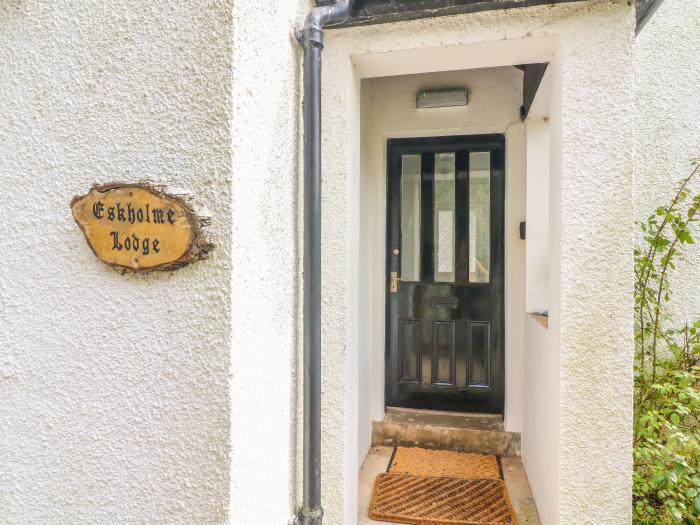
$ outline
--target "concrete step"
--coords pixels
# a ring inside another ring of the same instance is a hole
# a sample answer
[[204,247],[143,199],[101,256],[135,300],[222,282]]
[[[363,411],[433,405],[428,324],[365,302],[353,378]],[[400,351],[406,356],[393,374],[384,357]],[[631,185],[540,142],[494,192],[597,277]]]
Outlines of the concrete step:
[[506,456],[520,456],[520,433],[506,432],[501,415],[473,414],[387,407],[384,420],[372,422],[372,444],[376,446],[411,446]]

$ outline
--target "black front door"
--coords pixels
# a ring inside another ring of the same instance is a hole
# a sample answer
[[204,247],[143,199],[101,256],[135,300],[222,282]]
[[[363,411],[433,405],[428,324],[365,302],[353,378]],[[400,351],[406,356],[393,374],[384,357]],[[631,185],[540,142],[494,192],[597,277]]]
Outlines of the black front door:
[[388,151],[386,384],[386,405],[393,406],[471,412],[502,413],[504,397],[504,138],[501,134],[388,140]]

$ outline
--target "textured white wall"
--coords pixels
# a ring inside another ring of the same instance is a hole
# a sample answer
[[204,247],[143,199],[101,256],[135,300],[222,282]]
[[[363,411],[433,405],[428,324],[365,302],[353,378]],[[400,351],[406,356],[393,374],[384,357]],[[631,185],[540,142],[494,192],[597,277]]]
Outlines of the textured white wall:
[[[553,196],[550,187],[552,183],[551,172],[559,173],[560,145],[552,146],[552,135],[558,138],[561,134],[559,123],[552,131],[552,114],[558,119],[561,105],[560,84],[561,61],[555,60],[548,67],[526,120],[527,138],[527,224],[526,255],[526,311],[531,312],[544,309],[553,312],[559,309],[559,276],[553,277],[549,268],[559,256],[559,238],[550,239],[550,230],[558,221],[558,215],[550,213],[550,209],[559,210],[559,195]],[[559,499],[559,466],[560,388],[560,348],[558,330],[548,328],[547,319],[539,316],[528,315],[525,324],[525,345],[523,402],[525,413],[522,437],[522,457],[533,494],[536,500],[541,521],[545,525],[558,523]]]
[[[670,203],[679,180],[691,172],[690,158],[700,158],[700,95],[698,91],[698,60],[700,56],[700,34],[697,30],[700,20],[700,2],[684,0],[666,0],[637,38],[635,45],[635,132],[635,219],[643,221],[660,205]],[[700,244],[688,248],[686,261],[680,263],[670,282],[675,293],[671,304],[677,324],[700,319]],[[700,179],[696,179],[693,190],[700,194]],[[696,242],[700,241],[700,232],[696,229]]]
[[[225,523],[229,488],[229,453],[230,135],[231,1],[191,1],[7,0],[0,3],[0,171],[2,237],[0,347],[0,522],[9,524],[150,523]],[[212,214],[212,239],[218,244],[212,259],[175,272],[138,276],[120,275],[96,260],[69,212],[71,196],[85,192],[93,182],[147,178],[193,193],[196,206]]]
[[299,455],[301,450],[295,393],[301,385],[301,249],[301,215],[302,189],[299,166],[300,128],[300,49],[292,35],[292,29],[310,7],[306,1],[260,2],[256,0],[236,0],[234,8],[233,117],[233,240],[232,261],[233,319],[231,427],[232,456],[231,475],[231,523],[238,525],[280,525],[287,522],[300,498],[295,489],[301,479]]
[[[355,443],[345,442],[347,428],[356,425],[356,414],[342,410],[356,402],[352,385],[347,383],[357,355],[351,324],[346,323],[343,301],[353,293],[344,277],[348,268],[357,264],[356,240],[345,238],[345,231],[353,232],[359,182],[358,78],[445,69],[463,69],[459,62],[495,60],[490,65],[502,65],[506,58],[518,64],[532,43],[556,40],[553,59],[561,63],[554,80],[561,88],[551,128],[559,134],[551,150],[558,181],[553,188],[551,242],[555,243],[549,291],[554,294],[550,322],[552,350],[562,356],[559,371],[561,414],[545,419],[551,431],[559,434],[558,449],[545,458],[547,472],[553,463],[559,479],[557,499],[540,502],[549,508],[550,523],[620,524],[630,521],[632,382],[632,270],[630,254],[632,243],[632,142],[633,84],[632,51],[634,28],[634,9],[625,1],[600,1],[413,21],[385,26],[346,29],[331,32],[324,53],[324,209],[331,211],[324,216],[324,300],[333,307],[324,309],[325,367],[324,427],[329,445],[324,460],[325,477],[324,493],[330,524],[351,523],[354,502],[342,497],[347,486],[356,482],[355,473],[340,466],[351,463],[347,456],[355,454]],[[509,48],[508,53],[492,53],[498,48]],[[346,302],[347,308],[357,308],[356,303]],[[523,39],[509,46],[508,39]]]
[[593,5],[562,41],[561,98],[561,172],[552,194],[559,199],[559,224],[551,238],[557,239],[561,250],[559,263],[551,276],[560,282],[559,304],[548,327],[561,335],[559,481],[560,485],[559,516],[560,523],[601,525],[627,523],[631,520],[631,476],[633,325],[633,272],[631,252],[633,241],[632,179],[633,159],[633,72],[634,10],[629,4],[621,2]]

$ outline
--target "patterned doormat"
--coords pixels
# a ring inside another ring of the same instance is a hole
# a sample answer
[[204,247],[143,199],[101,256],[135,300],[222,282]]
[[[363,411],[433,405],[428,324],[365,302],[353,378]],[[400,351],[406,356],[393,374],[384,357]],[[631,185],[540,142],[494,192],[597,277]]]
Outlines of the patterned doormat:
[[369,517],[375,520],[420,525],[519,525],[504,483],[501,478],[496,457],[443,451],[431,451],[424,449],[398,447],[388,472],[377,477],[369,507]]

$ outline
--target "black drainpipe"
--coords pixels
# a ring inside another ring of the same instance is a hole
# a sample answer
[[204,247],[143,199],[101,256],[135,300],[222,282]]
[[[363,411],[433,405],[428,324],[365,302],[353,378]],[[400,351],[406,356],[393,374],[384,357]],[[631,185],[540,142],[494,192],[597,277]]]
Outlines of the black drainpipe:
[[303,74],[303,103],[304,145],[303,157],[304,171],[304,243],[303,276],[304,280],[303,301],[304,378],[303,433],[303,505],[298,515],[301,525],[321,525],[323,514],[321,502],[321,55],[325,27],[345,21],[349,16],[353,0],[342,0],[335,4],[314,8],[307,14],[302,32],[297,36],[304,49]]

